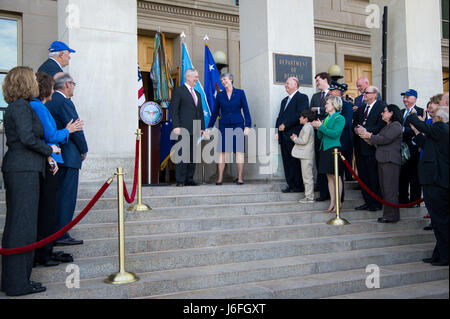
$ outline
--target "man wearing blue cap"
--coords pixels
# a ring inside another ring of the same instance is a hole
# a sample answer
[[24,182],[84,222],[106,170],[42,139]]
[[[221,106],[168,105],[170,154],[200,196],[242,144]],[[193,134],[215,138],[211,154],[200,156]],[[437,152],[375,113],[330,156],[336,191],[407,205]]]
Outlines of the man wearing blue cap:
[[50,46],[49,51],[49,58],[39,67],[38,72],[43,72],[48,74],[53,77],[58,73],[63,72],[63,68],[69,64],[70,56],[71,53],[75,53],[76,51],[70,48],[63,42],[58,41],[54,41]]
[[411,114],[411,110],[414,108],[419,116],[423,116],[424,112],[422,108],[416,106],[416,103],[418,95],[416,90],[412,89],[409,89],[405,92],[401,93],[405,107],[402,111],[403,115],[403,141],[408,146],[410,154],[410,158],[402,165],[400,174],[399,195],[399,200],[402,204],[416,201],[421,198],[421,187],[418,176],[418,167],[420,154],[418,146],[412,143],[412,140],[415,135],[410,126],[410,121],[407,116]]

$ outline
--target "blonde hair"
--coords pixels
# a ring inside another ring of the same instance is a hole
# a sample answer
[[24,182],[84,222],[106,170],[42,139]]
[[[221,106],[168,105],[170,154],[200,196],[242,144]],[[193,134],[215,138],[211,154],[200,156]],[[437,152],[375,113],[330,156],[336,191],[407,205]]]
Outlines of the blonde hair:
[[8,72],[4,80],[2,85],[4,100],[9,104],[19,99],[24,99],[28,101],[39,96],[39,86],[34,72],[32,68],[24,66],[20,66],[12,69]]
[[327,103],[329,100],[330,102],[333,106],[336,112],[337,112],[341,111],[342,107],[342,99],[341,97],[329,96],[326,99]]

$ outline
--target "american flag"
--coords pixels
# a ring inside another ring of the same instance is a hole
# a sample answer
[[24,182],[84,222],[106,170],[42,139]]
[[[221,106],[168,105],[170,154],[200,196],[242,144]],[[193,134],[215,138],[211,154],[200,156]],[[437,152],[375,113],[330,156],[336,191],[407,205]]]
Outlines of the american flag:
[[138,66],[138,107],[142,106],[145,102],[144,88],[139,65]]

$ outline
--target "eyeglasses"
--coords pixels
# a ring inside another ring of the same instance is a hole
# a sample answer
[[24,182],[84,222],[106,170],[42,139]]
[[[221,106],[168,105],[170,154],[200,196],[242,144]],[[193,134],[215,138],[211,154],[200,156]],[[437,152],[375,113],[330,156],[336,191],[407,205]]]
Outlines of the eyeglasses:
[[363,92],[363,94],[374,94],[379,92]]
[[70,81],[67,82],[73,84],[74,88],[76,86],[76,82]]

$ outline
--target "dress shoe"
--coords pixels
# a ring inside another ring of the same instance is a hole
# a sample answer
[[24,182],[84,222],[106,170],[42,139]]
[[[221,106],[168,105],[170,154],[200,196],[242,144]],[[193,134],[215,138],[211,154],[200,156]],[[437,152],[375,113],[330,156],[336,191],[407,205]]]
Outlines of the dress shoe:
[[184,185],[184,183],[178,183],[177,182],[176,187],[183,187]]
[[40,282],[31,281],[29,282],[31,286],[40,287],[42,286],[42,283]]
[[397,223],[397,221],[391,221],[382,217],[378,218],[377,222],[380,223]]
[[45,267],[52,267],[57,266],[61,263],[60,262],[53,260],[49,260],[43,263],[44,268]]
[[363,204],[363,205],[356,207],[355,206],[355,210],[366,210],[368,209],[368,205],[367,204]]
[[237,181],[236,184],[239,185],[244,185],[244,182]]
[[430,263],[430,264],[434,262],[438,262],[432,259],[434,258],[425,258],[421,260],[425,263]]
[[193,181],[189,181],[191,182],[186,182],[185,185],[188,186],[198,186],[199,184]]
[[216,185],[220,186],[218,185],[223,185],[223,182],[216,182]]
[[288,187],[283,189],[280,191],[283,193],[290,193],[291,191],[292,190]]
[[24,293],[16,294],[10,294],[6,293],[7,296],[19,296],[31,294],[38,293],[46,291],[46,287],[42,286],[36,286],[30,285],[31,289],[30,291]]
[[71,238],[65,239],[56,240],[54,245],[57,246],[64,246],[79,245],[83,244],[83,240],[77,240],[73,238],[69,237]]
[[433,229],[431,224],[429,225],[424,227],[423,230],[432,230]]
[[74,260],[72,254],[61,252],[56,252],[58,253],[53,253],[51,258],[52,258],[53,261],[61,262],[62,263],[66,263],[73,262]]
[[320,197],[316,199],[315,200],[315,201],[320,202],[322,202],[327,200],[330,198]]
[[450,264],[447,262],[431,262],[431,265],[434,266],[447,266]]

